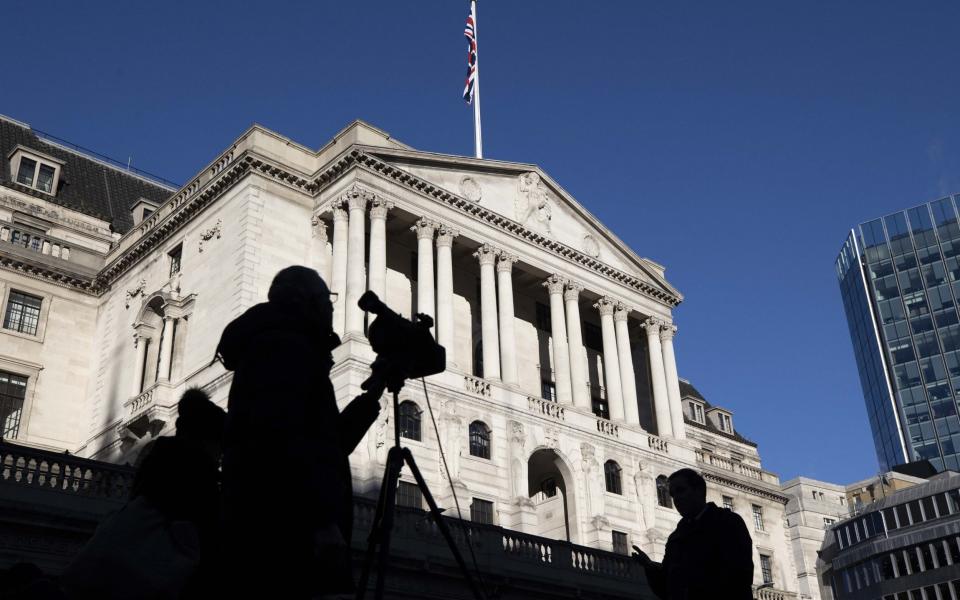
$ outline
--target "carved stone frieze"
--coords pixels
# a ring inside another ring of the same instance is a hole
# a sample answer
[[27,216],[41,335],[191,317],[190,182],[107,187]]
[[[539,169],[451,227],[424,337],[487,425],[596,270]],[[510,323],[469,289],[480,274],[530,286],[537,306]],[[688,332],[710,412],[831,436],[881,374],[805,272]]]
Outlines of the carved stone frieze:
[[145,279],[140,279],[135,287],[126,291],[125,302],[125,308],[129,309],[132,300],[137,297],[144,295],[147,283]]
[[461,179],[459,186],[460,195],[471,202],[478,203],[482,198],[482,188],[476,180],[468,176],[466,176]]
[[211,227],[200,233],[200,240],[198,244],[198,252],[202,253],[204,250],[204,244],[212,239],[221,239],[221,230],[222,222],[219,218],[216,223]]
[[515,216],[519,223],[536,228],[548,234],[552,234],[551,228],[552,210],[551,202],[548,191],[542,182],[539,175],[535,172],[527,172],[518,177],[518,192],[515,202]]

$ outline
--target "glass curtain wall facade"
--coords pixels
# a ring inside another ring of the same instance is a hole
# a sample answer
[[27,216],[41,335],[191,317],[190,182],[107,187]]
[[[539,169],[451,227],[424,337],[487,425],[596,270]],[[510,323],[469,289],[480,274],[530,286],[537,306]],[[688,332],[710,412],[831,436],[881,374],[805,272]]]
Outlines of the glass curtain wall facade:
[[960,196],[935,201],[861,224],[850,233],[837,260],[836,269],[880,467],[884,471],[899,463],[927,458],[939,470],[960,470],[960,418],[957,413],[960,396],[960,231],[955,202]]

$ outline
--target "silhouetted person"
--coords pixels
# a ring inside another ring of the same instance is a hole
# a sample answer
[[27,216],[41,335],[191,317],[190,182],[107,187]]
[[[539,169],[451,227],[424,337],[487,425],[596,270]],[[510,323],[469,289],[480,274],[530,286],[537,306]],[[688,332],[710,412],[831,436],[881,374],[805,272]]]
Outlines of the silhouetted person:
[[225,419],[225,411],[214,404],[203,390],[189,388],[179,400],[175,436],[161,437],[147,445],[141,453],[127,505],[103,522],[87,545],[80,552],[63,577],[64,586],[73,598],[180,598],[198,586],[201,565],[211,563],[218,543],[217,529],[219,520],[219,462]]
[[663,600],[702,600],[706,599],[749,600],[753,597],[752,590],[753,570],[751,537],[741,517],[732,511],[706,502],[706,482],[698,473],[690,469],[680,469],[669,477],[669,491],[675,506],[682,517],[675,530],[668,538],[663,563],[655,563],[635,545],[633,555],[645,568],[649,584],[656,595]]
[[278,272],[268,292],[268,302],[254,306],[226,327],[217,350],[225,368],[235,371],[229,398],[223,462],[223,486],[225,582],[231,592],[272,596],[282,587],[284,597],[298,598],[353,590],[349,544],[352,526],[352,485],[348,457],[377,417],[383,388],[377,385],[339,411],[329,375],[333,364],[331,351],[341,343],[332,326],[333,307],[330,290],[315,270],[295,265]]

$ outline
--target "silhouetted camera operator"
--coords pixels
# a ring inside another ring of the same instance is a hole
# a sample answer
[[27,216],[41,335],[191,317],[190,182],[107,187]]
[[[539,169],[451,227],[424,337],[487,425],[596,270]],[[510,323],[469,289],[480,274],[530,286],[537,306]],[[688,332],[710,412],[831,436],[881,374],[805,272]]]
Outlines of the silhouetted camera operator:
[[378,372],[364,384],[366,391],[339,412],[329,375],[333,364],[331,352],[341,342],[332,329],[333,305],[328,287],[316,271],[299,265],[280,270],[269,287],[268,301],[251,308],[227,326],[216,350],[226,368],[235,372],[229,398],[223,453],[224,573],[228,590],[246,595],[296,598],[351,591],[352,584],[349,548],[352,522],[352,487],[348,457],[378,415],[385,382]]

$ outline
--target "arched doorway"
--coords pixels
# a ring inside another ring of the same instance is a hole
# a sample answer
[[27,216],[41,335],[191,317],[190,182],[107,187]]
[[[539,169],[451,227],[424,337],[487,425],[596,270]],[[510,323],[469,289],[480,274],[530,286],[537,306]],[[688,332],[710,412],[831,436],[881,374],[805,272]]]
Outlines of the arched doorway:
[[577,543],[579,538],[579,530],[576,515],[575,485],[572,471],[560,455],[554,449],[542,448],[533,452],[528,460],[528,495],[535,507],[538,525],[536,534],[544,537]]

